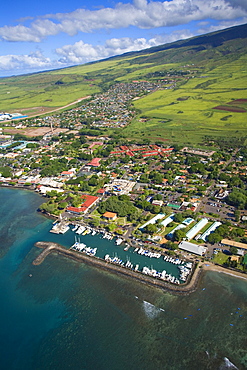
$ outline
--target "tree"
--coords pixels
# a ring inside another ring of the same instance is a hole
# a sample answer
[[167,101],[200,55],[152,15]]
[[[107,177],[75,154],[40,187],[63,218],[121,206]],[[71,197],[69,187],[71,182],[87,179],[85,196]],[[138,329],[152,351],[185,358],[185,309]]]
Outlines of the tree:
[[180,213],[176,213],[173,218],[174,221],[180,223],[184,220],[182,219],[184,219],[182,214]]
[[216,232],[213,233],[212,233],[207,237],[207,241],[211,244],[215,244],[220,242],[222,238],[222,236]]
[[233,246],[232,245],[229,249],[232,254],[236,255],[238,253],[238,249],[235,247]]
[[90,220],[90,225],[93,227],[98,227],[100,224],[100,220],[95,218],[95,219]]
[[239,222],[240,218],[240,211],[239,210],[235,210],[235,212],[234,213],[236,222]]
[[98,184],[98,177],[95,175],[93,175],[88,181],[88,185],[91,186],[97,186]]
[[4,178],[8,177],[11,177],[11,168],[8,166],[4,166],[0,167],[0,172],[1,176],[6,177]]
[[247,197],[245,193],[237,189],[234,189],[228,196],[226,199],[228,203],[232,205],[237,207],[239,209],[244,209],[247,203]]
[[173,235],[173,239],[174,241],[178,241],[178,242],[182,240],[186,237],[186,234],[183,230],[179,229],[181,230],[176,230]]
[[148,224],[145,228],[145,232],[149,233],[150,234],[155,234],[153,233],[157,232],[157,226],[154,224]]
[[46,192],[46,196],[50,198],[52,198],[58,196],[59,192],[56,191],[56,190],[52,190],[48,192]]
[[64,201],[60,202],[58,205],[58,209],[63,210],[61,209],[65,209],[68,205],[68,203]]
[[164,244],[164,248],[165,247],[168,249],[172,250],[176,250],[178,248],[177,244],[171,241],[168,241],[168,242]]

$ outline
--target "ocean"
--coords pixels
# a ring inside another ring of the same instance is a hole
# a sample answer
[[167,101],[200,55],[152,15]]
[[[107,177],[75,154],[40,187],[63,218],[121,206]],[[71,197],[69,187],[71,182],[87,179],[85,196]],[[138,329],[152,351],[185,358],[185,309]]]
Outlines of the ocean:
[[224,274],[213,272],[205,273],[196,292],[185,296],[173,295],[145,285],[54,254],[48,256],[40,266],[32,266],[32,262],[41,250],[33,246],[36,241],[55,241],[67,247],[73,243],[73,233],[69,232],[64,235],[54,235],[49,232],[53,223],[37,212],[37,208],[44,200],[34,192],[0,187],[0,321],[0,370],[97,369],[101,370],[144,369],[186,370],[223,369],[247,369],[247,281]]

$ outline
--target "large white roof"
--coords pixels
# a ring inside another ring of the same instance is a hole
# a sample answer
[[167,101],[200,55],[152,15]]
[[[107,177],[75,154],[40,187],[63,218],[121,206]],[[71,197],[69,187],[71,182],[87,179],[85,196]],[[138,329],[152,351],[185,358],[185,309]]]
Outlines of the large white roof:
[[201,256],[205,253],[207,249],[206,247],[185,241],[181,241],[179,245],[178,244],[179,248],[191,253],[193,253]]
[[208,223],[208,219],[207,218],[203,218],[194,226],[186,233],[186,237],[188,240],[193,239],[196,234]]

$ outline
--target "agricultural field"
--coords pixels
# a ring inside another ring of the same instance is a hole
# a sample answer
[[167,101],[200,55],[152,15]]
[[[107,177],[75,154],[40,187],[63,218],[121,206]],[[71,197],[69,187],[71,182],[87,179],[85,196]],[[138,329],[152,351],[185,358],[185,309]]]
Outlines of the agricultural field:
[[[247,144],[246,134],[247,102],[247,49],[246,45],[247,31],[247,25],[237,27],[165,45],[161,45],[150,49],[131,53],[101,61],[64,69],[0,79],[0,111],[11,113],[17,112],[30,116],[66,109],[69,104],[76,104],[78,100],[98,93],[105,92],[116,83],[146,80],[159,83],[162,88],[133,102],[137,114],[131,123],[121,130],[121,136],[127,139],[132,138],[140,138],[179,144],[204,145],[206,136],[208,141],[212,138],[233,138],[239,142]],[[167,75],[169,80],[165,86]]]
[[[247,74],[244,68],[247,61],[245,58],[245,63],[241,61],[241,65],[231,64],[227,66],[227,71],[224,66],[216,68],[199,77],[192,78],[188,81],[172,90],[171,89],[161,90],[155,92],[134,102],[134,107],[142,112],[135,119],[123,132],[126,137],[138,137],[140,134],[147,138],[172,142],[181,143],[187,142],[192,144],[196,144],[200,143],[205,135],[221,137],[245,137],[247,133],[246,125],[247,115]],[[223,106],[229,110],[216,109],[217,106]]]
[[45,112],[54,108],[58,108],[66,105],[80,98],[99,92],[100,90],[97,85],[94,84],[90,81],[85,80],[82,76],[67,76],[63,74],[55,75],[49,72],[38,74],[28,76],[14,77],[7,79],[2,79],[0,85],[0,111],[5,111],[12,113],[17,111],[29,115],[38,108],[42,107],[43,111]]

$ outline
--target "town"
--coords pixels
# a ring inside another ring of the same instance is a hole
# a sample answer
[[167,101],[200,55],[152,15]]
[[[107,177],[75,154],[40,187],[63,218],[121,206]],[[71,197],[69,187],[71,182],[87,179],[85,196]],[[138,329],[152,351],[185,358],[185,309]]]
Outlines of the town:
[[[135,113],[131,101],[160,87],[155,83],[135,81],[131,84],[118,84],[110,88],[107,92],[91,98],[76,107],[58,114],[2,124],[0,139],[0,182],[2,186],[11,186],[29,189],[39,192],[45,199],[39,210],[49,216],[57,218],[62,225],[71,223],[76,227],[83,226],[89,229],[103,230],[127,245],[144,247],[154,252],[164,252],[171,257],[189,256],[195,261],[199,259],[208,261],[244,272],[247,267],[247,235],[246,231],[247,213],[246,209],[247,201],[246,185],[247,165],[247,150],[235,145],[218,147],[214,142],[214,149],[201,149],[171,145],[165,145],[163,141],[152,142],[146,139],[134,140],[126,140],[117,134],[104,135],[104,128],[121,128],[128,124]],[[18,128],[27,129],[29,137],[19,133]],[[7,125],[16,131],[5,133]]]

